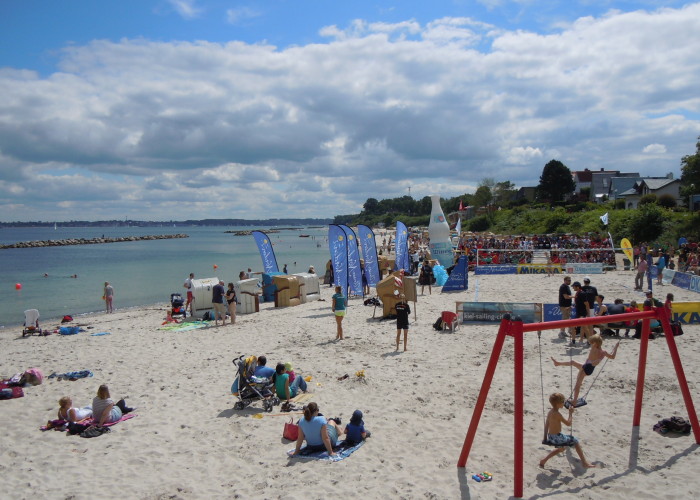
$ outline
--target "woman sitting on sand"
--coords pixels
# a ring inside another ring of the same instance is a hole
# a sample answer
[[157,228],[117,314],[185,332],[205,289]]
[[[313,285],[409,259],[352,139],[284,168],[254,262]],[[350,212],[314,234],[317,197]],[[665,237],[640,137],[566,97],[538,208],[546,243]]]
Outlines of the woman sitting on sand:
[[126,407],[125,400],[121,399],[115,404],[111,398],[108,387],[103,384],[98,388],[97,395],[93,400],[92,408],[95,424],[98,428],[107,423],[111,423],[119,421],[123,415],[132,411],[134,409]]
[[311,402],[304,407],[304,418],[300,419],[299,424],[299,433],[295,451],[290,455],[298,455],[305,439],[308,451],[327,451],[330,456],[334,455],[333,448],[337,443],[338,437],[341,433],[337,419],[331,419],[327,421],[326,418],[319,414],[319,410],[318,406],[315,402]]
[[82,408],[77,408],[73,407],[72,399],[69,397],[62,397],[59,401],[58,419],[67,421],[68,422],[78,422],[86,418],[91,417],[93,413],[91,406],[86,406]]
[[296,375],[291,383],[290,380],[290,375],[286,369],[285,364],[278,363],[275,369],[275,373],[272,378],[272,381],[275,387],[275,391],[278,397],[289,403],[291,398],[295,397],[300,389],[305,392],[306,388],[306,383],[301,376]]

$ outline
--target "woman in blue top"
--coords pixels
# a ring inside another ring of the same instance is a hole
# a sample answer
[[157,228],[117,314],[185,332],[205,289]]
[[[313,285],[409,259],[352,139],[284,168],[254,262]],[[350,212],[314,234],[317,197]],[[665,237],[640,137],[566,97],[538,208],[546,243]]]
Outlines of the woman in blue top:
[[305,439],[308,451],[321,451],[326,450],[330,456],[334,456],[333,446],[336,445],[340,431],[338,424],[333,420],[327,421],[319,412],[318,405],[314,402],[310,402],[304,409],[304,418],[299,420],[299,433],[295,450],[291,455],[298,455]]
[[339,285],[335,287],[335,293],[332,297],[332,311],[334,312],[337,326],[336,340],[343,340],[343,333],[342,322],[345,316],[346,312],[346,305],[347,301],[346,297],[342,293],[342,289]]

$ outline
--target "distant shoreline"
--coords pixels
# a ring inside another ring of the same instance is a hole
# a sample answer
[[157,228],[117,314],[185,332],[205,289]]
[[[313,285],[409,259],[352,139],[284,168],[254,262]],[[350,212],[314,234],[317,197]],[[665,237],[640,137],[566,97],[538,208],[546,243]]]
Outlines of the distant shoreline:
[[149,240],[174,239],[181,238],[189,238],[188,234],[178,233],[180,234],[162,235],[155,235],[99,238],[76,238],[56,240],[47,240],[27,241],[4,245],[0,245],[0,249],[33,248],[79,245],[112,243],[119,242],[127,242]]

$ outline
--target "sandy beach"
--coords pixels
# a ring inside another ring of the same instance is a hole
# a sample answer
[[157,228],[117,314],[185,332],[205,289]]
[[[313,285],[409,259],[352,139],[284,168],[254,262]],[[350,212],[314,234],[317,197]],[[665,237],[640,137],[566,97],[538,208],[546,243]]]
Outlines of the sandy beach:
[[[507,498],[513,494],[513,341],[507,340],[466,470],[456,466],[498,326],[461,326],[455,334],[434,331],[432,325],[442,310],[454,310],[456,301],[474,301],[478,284],[478,301],[555,302],[561,278],[539,275],[471,276],[468,292],[420,294],[410,328],[408,352],[395,351],[395,321],[372,319],[374,308],[352,299],[345,323],[345,340],[336,343],[329,288],[322,287],[322,299],[282,310],[263,303],[260,313],[239,316],[236,324],[185,331],[162,330],[167,304],[79,318],[86,331],[76,335],[21,338],[21,327],[8,328],[0,334],[0,374],[7,376],[34,366],[46,374],[92,369],[94,377],[71,381],[45,380],[42,385],[25,388],[25,397],[0,402],[0,420],[4,426],[0,459],[6,498],[134,498],[145,499],[264,498],[306,499],[345,498],[428,498],[432,499]],[[537,464],[551,449],[540,444],[547,395],[554,392],[570,393],[570,369],[554,367],[549,357],[568,358],[567,343],[551,330],[543,332],[540,349],[536,333],[525,338],[525,498],[691,498],[697,486],[693,476],[700,467],[700,458],[693,436],[667,437],[651,430],[661,418],[687,415],[665,341],[657,338],[650,346],[641,426],[636,440],[632,423],[639,340],[622,338],[617,359],[609,362],[588,395],[588,405],[575,412],[573,432],[596,469],[584,470],[572,449],[550,460],[544,470]],[[288,414],[263,413],[260,402],[240,411],[232,409],[236,399],[229,391],[235,375],[232,359],[241,355],[266,355],[270,363],[290,361],[298,374],[313,376],[309,386],[324,415],[341,417],[344,425],[355,409],[361,409],[372,437],[351,456],[337,463],[289,459],[285,453],[294,445],[281,437]],[[108,384],[114,399],[125,397],[137,416],[113,427],[110,433],[91,440],[54,431],[40,432],[39,427],[56,416],[58,398],[71,395],[76,406],[90,404],[100,384]],[[700,405],[700,326],[685,325],[685,336],[676,338],[692,395]],[[590,277],[605,298],[643,301],[643,295],[633,290],[633,271],[618,271]],[[671,286],[656,287],[657,299],[674,292],[676,302],[700,301],[698,294]],[[493,474],[492,482],[476,483],[470,476],[485,470]],[[588,349],[575,348],[574,359],[584,362]],[[616,341],[606,339],[603,348],[610,350]],[[365,369],[365,382],[354,374]]]

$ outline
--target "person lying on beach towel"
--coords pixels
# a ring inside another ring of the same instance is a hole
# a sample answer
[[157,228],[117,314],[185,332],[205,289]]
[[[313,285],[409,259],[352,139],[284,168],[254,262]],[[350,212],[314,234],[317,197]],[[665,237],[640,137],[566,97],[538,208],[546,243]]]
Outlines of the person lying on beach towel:
[[59,408],[57,416],[59,420],[63,420],[69,422],[78,422],[92,416],[92,406],[87,406],[80,408],[73,407],[73,403],[70,397],[65,396],[59,399]]

